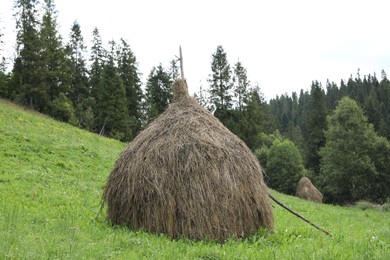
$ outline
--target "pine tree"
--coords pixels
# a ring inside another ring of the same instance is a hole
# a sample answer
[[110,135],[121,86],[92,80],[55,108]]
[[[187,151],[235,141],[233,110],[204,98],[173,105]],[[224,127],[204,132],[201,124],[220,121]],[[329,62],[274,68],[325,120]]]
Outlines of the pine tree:
[[232,107],[232,94],[231,92],[232,88],[231,75],[231,71],[230,66],[227,59],[227,55],[222,46],[218,46],[216,52],[212,56],[211,68],[212,72],[209,79],[210,87],[209,89],[210,93],[210,103],[214,105],[217,111],[226,111]]
[[39,67],[37,71],[41,80],[38,86],[40,93],[40,99],[47,99],[47,103],[42,111],[51,114],[52,102],[59,97],[60,93],[69,94],[69,73],[67,69],[67,65],[65,55],[65,51],[63,47],[62,42],[57,30],[56,15],[54,4],[52,0],[45,0],[44,13],[39,34],[41,45]]
[[100,129],[100,134],[123,141],[129,141],[131,137],[130,120],[127,109],[126,92],[124,85],[115,62],[116,58],[116,45],[114,41],[110,41],[110,50],[107,56],[107,61],[103,67],[102,76],[99,83],[99,97],[97,101],[97,123]]
[[0,28],[0,61],[1,59],[0,66],[0,97],[5,98],[9,98],[8,82],[8,78],[6,74],[6,67],[5,58],[2,54],[3,48],[3,39],[2,39],[4,35],[3,34],[1,31],[1,26]]
[[129,45],[125,40],[121,39],[121,42],[119,50],[118,63],[118,68],[120,76],[124,84],[125,90],[126,90],[127,108],[130,119],[131,128],[132,132],[131,139],[135,137],[141,129],[142,125],[141,119],[142,117],[142,103],[143,95],[142,91],[141,86],[140,74],[138,70],[136,58]]
[[[104,61],[106,55],[106,51],[103,46],[101,37],[98,29],[96,27],[93,31],[92,45],[91,50],[91,54],[90,58],[91,66],[89,73],[89,87],[91,95],[96,101],[100,99],[99,87],[102,77]],[[94,109],[95,111],[95,106]]]
[[146,97],[147,113],[148,123],[162,113],[167,107],[171,99],[172,95],[172,80],[169,72],[165,71],[161,64],[160,65],[152,69],[147,80],[146,89]]
[[71,31],[69,37],[69,42],[67,46],[67,52],[70,65],[71,79],[71,91],[70,95],[73,103],[76,108],[81,102],[81,101],[89,96],[88,81],[88,73],[86,67],[86,62],[84,56],[86,52],[86,48],[81,31],[80,25],[75,21],[71,27]]
[[234,95],[237,99],[237,106],[240,112],[243,108],[244,103],[248,97],[249,93],[248,92],[248,88],[250,84],[250,82],[247,77],[247,72],[240,61],[239,61],[234,65],[233,74],[233,81]]
[[36,108],[41,111],[47,106],[47,98],[45,98],[46,92],[40,90],[39,87],[41,80],[37,72],[39,67],[40,58],[41,44],[39,39],[37,13],[35,0],[18,0],[14,3],[17,9],[16,18],[17,40],[16,59],[14,63],[12,88],[11,92],[19,98],[22,103],[27,104],[32,108]]
[[247,96],[243,102],[241,110],[237,110],[241,113],[238,122],[240,130],[239,136],[253,151],[258,148],[260,144],[258,136],[261,132],[264,132],[266,116],[263,107],[266,105],[262,98],[259,87],[257,86],[248,91]]
[[305,125],[307,136],[305,136],[306,144],[306,167],[312,170],[317,174],[319,173],[319,165],[320,157],[318,153],[319,149],[325,145],[325,141],[324,132],[327,126],[326,122],[327,112],[325,100],[325,94],[319,82],[315,81],[312,84],[311,89],[309,103],[308,117]]
[[179,68],[177,64],[178,59],[173,59],[173,61],[172,59],[170,63],[169,74],[170,72],[172,82],[175,82],[179,77]]

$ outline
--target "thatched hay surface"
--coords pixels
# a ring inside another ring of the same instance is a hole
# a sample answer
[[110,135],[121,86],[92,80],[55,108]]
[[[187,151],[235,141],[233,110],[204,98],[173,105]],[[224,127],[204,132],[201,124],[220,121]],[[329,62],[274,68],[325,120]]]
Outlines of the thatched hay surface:
[[274,219],[267,188],[263,181],[262,170],[257,160],[246,145],[226,128],[213,116],[188,95],[186,81],[180,80],[175,83],[173,101],[164,113],[153,122],[130,143],[117,161],[107,181],[103,197],[108,206],[108,219],[115,224],[126,224],[135,229],[142,229],[156,233],[165,233],[175,238],[183,235],[193,239],[211,238],[222,241],[229,237],[238,237],[253,234],[262,226],[272,230]]
[[298,183],[297,186],[296,196],[302,199],[303,199],[320,203],[322,203],[323,197],[323,196],[319,190],[313,185],[309,178],[305,177],[302,177]]

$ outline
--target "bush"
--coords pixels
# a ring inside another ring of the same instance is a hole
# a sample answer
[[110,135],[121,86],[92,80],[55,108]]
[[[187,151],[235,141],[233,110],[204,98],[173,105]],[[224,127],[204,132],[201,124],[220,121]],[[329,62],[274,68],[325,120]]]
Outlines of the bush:
[[51,108],[49,114],[56,119],[65,122],[70,123],[74,125],[77,124],[77,120],[76,120],[74,108],[72,102],[62,93],[60,93],[58,97],[51,103]]
[[390,212],[390,198],[387,198],[386,202],[381,206],[382,211],[389,212]]
[[365,200],[361,200],[355,203],[355,207],[356,207],[362,210],[377,208],[378,208],[378,205],[375,204]]
[[299,151],[295,144],[288,139],[284,140],[280,140],[276,139],[273,143],[269,150],[266,168],[269,179],[268,184],[270,187],[287,194],[295,194],[296,185],[302,176],[304,172],[303,160]]

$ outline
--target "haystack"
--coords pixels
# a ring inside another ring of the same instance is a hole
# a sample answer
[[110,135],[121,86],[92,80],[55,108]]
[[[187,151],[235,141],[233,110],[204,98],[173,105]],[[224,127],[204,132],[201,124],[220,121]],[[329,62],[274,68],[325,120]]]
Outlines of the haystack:
[[127,225],[136,230],[141,229],[155,233],[164,233],[174,238],[183,236],[193,239],[202,239],[207,238],[222,241],[229,237],[240,237],[253,234],[261,227],[272,229],[274,221],[267,187],[263,180],[262,170],[256,158],[242,141],[232,133],[217,119],[188,95],[187,83],[182,79],[174,83],[173,92],[173,101],[168,108],[130,143],[116,162],[105,187],[103,198],[108,207],[108,220],[115,224]]
[[305,177],[302,177],[298,183],[297,186],[296,196],[302,199],[303,199],[320,203],[322,203],[323,197],[323,196],[319,190],[313,185],[309,178]]

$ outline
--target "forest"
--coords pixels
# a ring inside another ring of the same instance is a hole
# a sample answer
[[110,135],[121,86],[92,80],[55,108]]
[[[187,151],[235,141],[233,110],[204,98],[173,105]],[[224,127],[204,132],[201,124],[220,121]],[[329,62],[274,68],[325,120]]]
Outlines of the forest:
[[[259,86],[251,83],[244,66],[240,61],[230,65],[224,46],[219,45],[211,55],[210,74],[207,87],[201,86],[194,96],[198,102],[211,112],[229,129],[243,140],[258,158],[266,173],[266,181],[270,187],[287,194],[294,194],[296,182],[303,176],[308,176],[323,193],[326,203],[348,204],[363,200],[375,203],[385,203],[390,197],[390,82],[384,70],[380,75],[360,75],[359,70],[346,81],[321,83],[313,79],[310,90],[278,96],[266,102]],[[83,129],[125,142],[130,141],[155,118],[165,110],[170,101],[172,84],[179,76],[177,60],[173,56],[171,63],[165,66],[158,64],[150,71],[145,82],[141,82],[136,55],[124,39],[103,43],[99,30],[95,27],[90,50],[86,47],[80,25],[76,22],[72,23],[67,40],[59,35],[54,3],[50,0],[44,0],[43,8],[32,0],[17,0],[15,9],[16,25],[16,40],[15,59],[8,65],[2,42],[4,36],[0,30],[0,97],[6,99]]]

